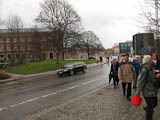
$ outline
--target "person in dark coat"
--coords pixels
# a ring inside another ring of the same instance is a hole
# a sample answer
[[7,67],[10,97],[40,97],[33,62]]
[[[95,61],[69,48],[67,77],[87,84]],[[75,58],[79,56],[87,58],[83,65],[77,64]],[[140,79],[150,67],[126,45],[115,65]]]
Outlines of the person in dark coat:
[[154,54],[153,52],[152,57],[153,65],[155,70],[160,70],[160,62],[155,52]]
[[100,56],[100,62],[104,61],[103,60],[102,56]]
[[114,88],[118,87],[119,80],[118,77],[118,70],[119,64],[117,60],[115,59],[114,59],[111,65],[111,71],[110,72],[113,76],[113,80]]

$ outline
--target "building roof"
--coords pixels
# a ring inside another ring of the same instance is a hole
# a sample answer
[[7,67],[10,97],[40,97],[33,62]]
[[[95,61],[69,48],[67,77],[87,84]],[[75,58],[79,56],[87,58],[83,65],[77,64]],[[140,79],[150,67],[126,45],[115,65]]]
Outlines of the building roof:
[[[49,29],[35,28],[25,28],[21,29],[18,29],[18,32],[32,32],[36,31],[41,32],[49,32],[50,30]],[[17,32],[17,29],[0,29],[0,33],[4,33]]]

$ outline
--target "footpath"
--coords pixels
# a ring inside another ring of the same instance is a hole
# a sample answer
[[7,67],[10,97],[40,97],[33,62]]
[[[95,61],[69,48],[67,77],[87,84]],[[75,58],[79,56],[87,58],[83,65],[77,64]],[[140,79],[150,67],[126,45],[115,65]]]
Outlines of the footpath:
[[[114,89],[112,85],[107,85],[100,87],[95,90],[88,93],[84,95],[66,102],[66,103],[60,105],[55,107],[54,106],[38,112],[26,117],[20,120],[145,120],[145,113],[142,107],[146,104],[145,103],[143,99],[142,105],[138,107],[134,106],[127,100],[125,96],[122,95],[122,91],[121,86],[118,88]],[[158,105],[155,110],[153,120],[160,120],[160,99],[158,99]],[[133,91],[133,97],[135,91]],[[159,96],[160,98],[160,93]]]

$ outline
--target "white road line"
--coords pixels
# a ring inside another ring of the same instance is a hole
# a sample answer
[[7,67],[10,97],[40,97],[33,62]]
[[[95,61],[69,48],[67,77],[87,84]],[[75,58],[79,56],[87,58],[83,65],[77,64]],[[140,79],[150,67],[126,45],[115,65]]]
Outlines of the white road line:
[[69,87],[68,90],[69,90],[79,87],[81,85],[74,85],[76,86]]
[[82,85],[86,85],[92,82],[94,82],[98,80],[99,79],[94,79],[96,80],[87,81],[89,82],[82,83]]
[[35,101],[39,99],[48,97],[56,94],[61,93],[68,90],[74,89],[83,85],[87,85],[88,84],[96,81],[100,79],[96,79],[94,80],[93,80],[83,83],[80,85],[76,85],[62,90],[48,94],[42,96],[27,100],[28,101],[24,101],[19,103],[4,107],[0,108],[0,112],[6,110],[10,108],[13,108],[20,105]]

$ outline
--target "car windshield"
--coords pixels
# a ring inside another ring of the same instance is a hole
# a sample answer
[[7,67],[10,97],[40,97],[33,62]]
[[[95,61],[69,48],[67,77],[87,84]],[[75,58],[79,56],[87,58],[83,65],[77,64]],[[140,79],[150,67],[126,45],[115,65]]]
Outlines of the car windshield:
[[68,63],[64,65],[64,68],[69,67],[71,67],[75,64],[73,63]]

